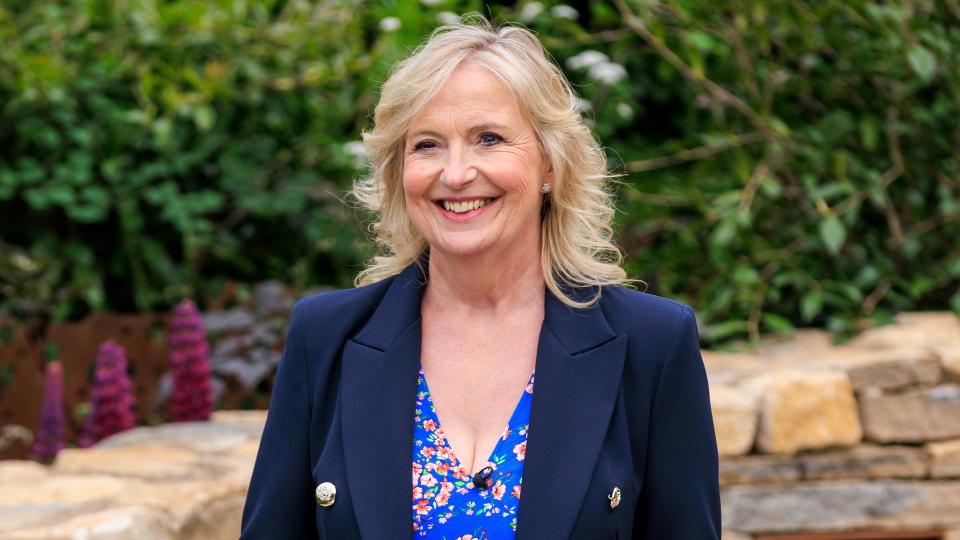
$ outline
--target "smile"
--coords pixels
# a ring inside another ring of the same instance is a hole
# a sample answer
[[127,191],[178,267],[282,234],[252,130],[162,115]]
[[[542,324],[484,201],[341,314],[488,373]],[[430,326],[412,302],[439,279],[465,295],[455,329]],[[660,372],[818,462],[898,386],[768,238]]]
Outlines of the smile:
[[453,200],[442,200],[438,201],[439,205],[445,210],[457,214],[463,214],[481,208],[494,201],[496,198],[477,198],[479,199],[451,201]]

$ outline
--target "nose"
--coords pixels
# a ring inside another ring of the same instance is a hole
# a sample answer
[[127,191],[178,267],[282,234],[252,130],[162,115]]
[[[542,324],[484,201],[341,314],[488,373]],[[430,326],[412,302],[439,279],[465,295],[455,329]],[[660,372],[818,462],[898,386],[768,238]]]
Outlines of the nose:
[[460,147],[452,147],[447,154],[447,158],[441,173],[440,182],[445,186],[454,190],[458,190],[467,186],[477,178],[478,172],[471,162],[469,157],[461,145]]

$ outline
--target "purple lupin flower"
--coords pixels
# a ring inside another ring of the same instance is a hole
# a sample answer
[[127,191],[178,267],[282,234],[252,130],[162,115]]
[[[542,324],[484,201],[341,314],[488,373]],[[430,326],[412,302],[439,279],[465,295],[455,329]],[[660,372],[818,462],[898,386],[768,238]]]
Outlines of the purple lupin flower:
[[84,423],[84,432],[79,442],[81,446],[89,445],[119,432],[133,428],[135,424],[135,399],[132,392],[132,384],[127,373],[127,362],[124,348],[111,340],[101,344],[96,361],[94,377],[91,391],[92,408],[89,421]]
[[31,452],[40,460],[49,462],[53,460],[57,454],[65,445],[65,421],[63,387],[63,371],[62,364],[58,361],[52,361],[46,364],[44,379],[45,377],[41,409],[40,424]]
[[170,328],[171,363],[173,370],[173,389],[170,401],[170,409],[171,419],[176,422],[205,420],[209,419],[213,409],[211,390],[211,372],[206,332],[200,315],[194,303],[190,300],[183,300],[174,310]]

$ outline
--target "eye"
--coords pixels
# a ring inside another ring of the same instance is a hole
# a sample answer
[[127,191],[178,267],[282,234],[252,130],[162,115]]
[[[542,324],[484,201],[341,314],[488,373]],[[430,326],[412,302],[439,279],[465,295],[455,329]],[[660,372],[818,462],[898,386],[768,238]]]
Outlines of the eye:
[[480,135],[479,139],[481,143],[486,146],[491,146],[503,140],[501,136],[491,132],[485,132]]
[[430,139],[426,139],[418,142],[414,145],[413,150],[414,152],[432,149],[436,147],[436,142]]

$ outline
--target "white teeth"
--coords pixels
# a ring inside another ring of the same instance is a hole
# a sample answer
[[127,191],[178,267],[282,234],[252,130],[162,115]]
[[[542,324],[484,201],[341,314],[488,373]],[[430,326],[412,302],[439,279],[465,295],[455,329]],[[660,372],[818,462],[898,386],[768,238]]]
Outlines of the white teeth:
[[454,201],[442,200],[441,203],[445,210],[457,213],[465,213],[479,208],[491,202],[494,199],[474,199],[476,200],[462,201]]

